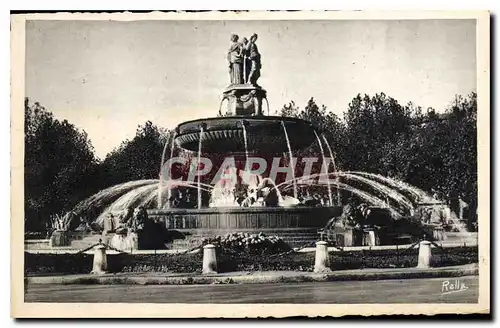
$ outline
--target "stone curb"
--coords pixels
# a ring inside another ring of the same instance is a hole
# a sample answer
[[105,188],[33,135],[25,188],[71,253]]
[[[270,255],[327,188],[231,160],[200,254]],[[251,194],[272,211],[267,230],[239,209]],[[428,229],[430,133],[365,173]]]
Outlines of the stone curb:
[[401,279],[434,278],[459,277],[462,276],[479,275],[479,271],[477,266],[473,267],[469,266],[463,267],[424,269],[409,268],[405,270],[383,269],[379,271],[362,271],[364,270],[345,272],[339,271],[324,273],[296,273],[290,272],[286,274],[276,274],[268,273],[231,275],[231,274],[216,275],[170,276],[132,276],[108,274],[102,275],[58,276],[30,277],[25,278],[25,284],[57,284],[106,285],[185,285],[208,284],[248,284],[271,283],[287,283],[333,281],[367,281]]

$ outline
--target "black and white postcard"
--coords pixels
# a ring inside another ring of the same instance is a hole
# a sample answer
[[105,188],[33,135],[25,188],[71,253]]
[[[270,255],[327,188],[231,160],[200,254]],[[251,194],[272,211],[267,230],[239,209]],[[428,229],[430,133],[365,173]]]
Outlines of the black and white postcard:
[[12,91],[12,210],[12,317],[38,317],[221,317],[225,318],[404,314],[489,313],[490,309],[490,87],[489,12],[363,12],[212,12],[179,13],[63,13],[11,15]]

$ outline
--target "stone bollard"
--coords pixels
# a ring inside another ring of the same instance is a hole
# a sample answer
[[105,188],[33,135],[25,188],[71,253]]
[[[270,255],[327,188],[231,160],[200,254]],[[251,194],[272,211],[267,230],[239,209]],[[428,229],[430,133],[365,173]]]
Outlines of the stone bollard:
[[105,274],[107,269],[107,267],[106,246],[102,244],[98,244],[94,249],[94,254],[92,274]]
[[208,244],[203,247],[204,250],[203,255],[203,266],[202,273],[205,274],[216,274],[217,272],[216,250],[215,246],[214,245]]
[[314,272],[319,273],[327,272],[331,271],[329,267],[328,268],[329,260],[327,242],[323,241],[318,241],[316,244],[316,250],[315,261]]
[[431,243],[427,240],[422,240],[419,245],[418,264],[417,268],[430,268],[431,252]]

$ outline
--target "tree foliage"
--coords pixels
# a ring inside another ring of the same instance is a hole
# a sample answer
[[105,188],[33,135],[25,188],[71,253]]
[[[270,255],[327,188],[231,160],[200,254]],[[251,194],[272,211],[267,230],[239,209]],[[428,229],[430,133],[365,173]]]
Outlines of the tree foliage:
[[[400,104],[394,99],[382,93],[372,96],[359,94],[350,102],[342,120],[327,110],[325,106],[319,107],[311,98],[303,111],[293,102],[284,106],[279,114],[309,120],[324,133],[335,154],[338,167],[344,171],[353,170],[381,174],[408,182],[426,191],[439,194],[443,200],[455,199],[459,196],[474,208],[477,200],[477,95],[473,93],[466,97],[457,96],[452,105],[439,115],[430,107],[425,114],[421,108],[410,103],[404,106]],[[318,149],[313,147],[308,151],[317,153]]]
[[138,126],[135,137],[131,140],[126,140],[117,148],[107,155],[101,165],[100,170],[101,176],[105,181],[106,186],[110,186],[116,184],[129,181],[143,179],[157,179],[160,171],[160,163],[163,150],[168,138],[169,132],[154,125],[151,121],[147,121],[144,125]]
[[54,118],[52,114],[38,103],[31,104],[27,98],[25,104],[25,221],[27,230],[39,230],[44,229],[51,215],[60,214],[70,209],[80,200],[96,190],[95,181],[88,178],[95,176],[97,162],[93,148],[85,132],[80,131],[66,120],[60,121]]

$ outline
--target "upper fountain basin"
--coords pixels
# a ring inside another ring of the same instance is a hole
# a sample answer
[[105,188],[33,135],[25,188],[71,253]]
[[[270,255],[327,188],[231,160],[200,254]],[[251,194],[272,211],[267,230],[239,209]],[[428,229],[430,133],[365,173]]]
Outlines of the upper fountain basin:
[[202,139],[202,152],[212,153],[245,152],[244,124],[247,135],[247,151],[252,152],[263,151],[267,153],[280,153],[288,151],[288,147],[283,124],[285,125],[289,140],[291,149],[296,150],[305,148],[312,144],[315,139],[315,129],[311,123],[307,121],[295,118],[274,116],[232,116],[230,117],[224,117],[208,118],[189,121],[179,124],[176,130],[178,135],[175,140],[177,145],[182,148],[193,151],[198,151],[199,146],[200,132],[202,128],[204,132]]

